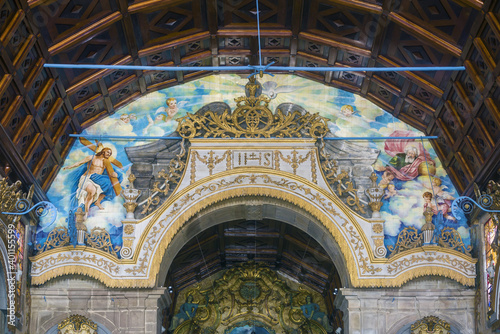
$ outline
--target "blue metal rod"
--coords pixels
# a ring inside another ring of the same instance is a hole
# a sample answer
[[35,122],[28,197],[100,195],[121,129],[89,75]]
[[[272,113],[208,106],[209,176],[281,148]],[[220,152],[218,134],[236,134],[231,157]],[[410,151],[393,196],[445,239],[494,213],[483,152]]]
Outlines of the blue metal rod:
[[297,67],[275,66],[270,67],[262,66],[201,66],[197,67],[183,66],[149,66],[127,65],[106,65],[84,64],[52,64],[48,63],[43,66],[49,68],[88,69],[142,70],[159,71],[189,71],[196,70],[200,71],[204,70],[209,71],[231,71],[250,70],[258,72],[267,70],[286,71],[306,71],[310,72],[317,71],[340,72],[369,72],[412,71],[458,71],[465,70],[464,66],[423,67]]
[[413,139],[438,139],[438,136],[416,136],[412,137],[326,137],[322,139],[329,140],[392,140]]
[[346,72],[374,72],[405,71],[458,71],[465,70],[465,66],[459,66],[425,67],[294,67],[278,66],[274,66],[269,69],[280,71],[317,71]]
[[[159,140],[172,139],[181,140],[183,137],[176,137],[154,136],[111,136],[89,135],[75,134],[71,134],[68,136],[77,138],[80,137],[89,139],[108,140],[114,139],[147,140]],[[438,136],[416,136],[414,137],[324,137],[323,140],[387,140],[422,139],[438,139]],[[223,140],[232,139],[234,138],[206,138],[213,140]],[[294,139],[305,139],[303,138],[291,138]],[[260,138],[263,139],[271,139],[269,138]],[[280,138],[271,138],[274,139],[282,139]]]
[[260,21],[259,2],[260,1],[256,0],[257,21],[257,27],[258,37],[257,35],[258,40],[259,58],[259,66],[262,67],[262,58],[261,49],[260,30]]
[[205,70],[212,71],[219,70],[217,71],[230,70],[252,70],[247,66],[233,66],[229,67],[223,66],[201,66],[197,67],[191,66],[177,66],[179,67],[171,66],[150,66],[128,65],[106,65],[84,64],[44,64],[44,67],[49,68],[57,68],[90,69],[104,69],[137,70],[165,71],[180,71]]
[[155,136],[111,136],[91,135],[73,134],[68,135],[71,137],[91,139],[105,140],[112,139],[121,139],[142,140],[148,140],[167,139],[182,139],[182,137],[177,137]]

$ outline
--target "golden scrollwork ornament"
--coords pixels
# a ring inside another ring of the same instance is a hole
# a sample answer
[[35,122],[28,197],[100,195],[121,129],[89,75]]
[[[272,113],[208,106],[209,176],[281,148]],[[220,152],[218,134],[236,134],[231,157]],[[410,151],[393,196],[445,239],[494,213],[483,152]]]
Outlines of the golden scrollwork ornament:
[[446,334],[450,333],[450,328],[451,330],[450,324],[439,318],[434,316],[427,316],[417,321],[411,325],[411,334]]
[[178,119],[177,131],[181,137],[186,138],[204,137],[219,138],[269,138],[273,137],[280,138],[300,138],[304,137],[317,138],[323,138],[329,130],[327,124],[328,119],[317,114],[313,114],[296,110],[289,112],[278,109],[273,113],[269,108],[270,98],[260,94],[259,85],[253,76],[246,86],[247,96],[235,98],[238,107],[232,112],[227,109],[221,113],[210,110],[200,113],[193,114],[189,113],[184,117]]
[[80,315],[71,315],[71,316],[62,321],[58,326],[58,334],[97,334],[97,325],[92,321],[84,316]]
[[326,307],[322,295],[301,286],[297,289],[293,289],[272,270],[263,264],[251,261],[227,270],[218,280],[202,282],[199,286],[180,294],[178,299],[185,302],[177,307],[178,313],[173,316],[169,330],[176,334],[207,333],[230,333],[234,328],[243,327],[249,323],[265,329],[270,333],[301,333],[324,334],[333,330],[324,311]]

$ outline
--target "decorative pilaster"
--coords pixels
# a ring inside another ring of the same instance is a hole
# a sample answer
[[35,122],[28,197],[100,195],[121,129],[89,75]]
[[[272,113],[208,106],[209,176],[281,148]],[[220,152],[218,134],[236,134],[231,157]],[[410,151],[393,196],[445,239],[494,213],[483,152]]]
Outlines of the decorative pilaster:
[[[379,288],[375,289],[364,289],[342,288],[335,298],[334,307],[343,312],[344,327],[342,333],[376,334],[399,333],[409,333],[408,329],[411,325],[411,333],[417,334],[440,333],[450,333],[446,320],[453,320],[456,327],[460,328],[460,333],[478,333],[475,329],[472,321],[474,314],[474,297],[475,293],[473,289],[458,289],[454,284],[444,281],[432,279],[422,280],[418,283],[409,283],[410,288],[406,290],[400,290]],[[415,322],[415,315],[419,315],[420,320]],[[408,331],[402,331],[406,327]]]
[[[121,257],[127,259],[127,258],[131,258],[133,254],[133,248],[132,250],[134,239],[135,239],[134,234],[135,230],[135,226],[133,225],[128,224],[124,224],[124,231],[123,244],[122,248],[120,252]],[[132,235],[132,237],[125,237],[125,235]]]
[[137,198],[140,196],[141,192],[140,190],[134,188],[133,183],[136,178],[134,174],[130,174],[129,178],[130,186],[122,190],[122,195],[126,202],[123,205],[127,211],[126,219],[122,221],[123,227],[123,245],[120,251],[120,256],[125,259],[130,259],[133,255],[133,245],[135,237],[135,224],[137,221],[134,216],[134,212],[138,205],[136,202]]
[[375,257],[380,258],[385,258],[387,254],[387,250],[384,244],[384,226],[385,220],[381,219],[380,209],[383,204],[381,200],[384,194],[383,189],[379,188],[377,184],[377,176],[375,172],[371,172],[370,179],[372,183],[370,188],[368,188],[365,192],[368,197],[370,201],[368,204],[372,211],[372,219],[370,220],[372,224],[372,237]]
[[372,229],[371,230],[372,236],[374,253],[376,258],[385,258],[387,254],[387,250],[384,244],[384,226],[385,220],[376,219],[372,219],[369,221],[373,224],[371,225]]

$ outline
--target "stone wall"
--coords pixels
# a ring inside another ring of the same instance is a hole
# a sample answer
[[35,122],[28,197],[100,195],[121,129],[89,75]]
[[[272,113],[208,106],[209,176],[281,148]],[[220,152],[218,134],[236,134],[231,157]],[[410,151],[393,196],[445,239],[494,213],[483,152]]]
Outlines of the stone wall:
[[448,279],[442,278],[427,277],[411,281],[400,288],[368,289],[359,289],[343,288],[335,300],[335,304],[344,314],[344,334],[402,334],[405,327],[426,316],[436,316],[449,323],[456,332],[464,334],[470,334],[475,333],[474,326],[474,301],[475,291]]
[[31,287],[31,294],[32,300],[30,333],[44,334],[51,328],[72,314],[79,314],[85,316],[91,320],[100,323],[108,329],[110,333],[129,334],[148,334],[161,333],[162,310],[170,304],[170,298],[163,288],[151,289],[110,289],[95,281],[87,278],[56,279],[41,287]]

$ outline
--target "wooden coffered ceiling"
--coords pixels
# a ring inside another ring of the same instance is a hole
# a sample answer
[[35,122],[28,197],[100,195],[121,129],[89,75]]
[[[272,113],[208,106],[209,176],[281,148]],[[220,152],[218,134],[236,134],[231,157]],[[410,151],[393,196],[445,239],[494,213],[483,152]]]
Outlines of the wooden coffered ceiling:
[[[41,199],[57,173],[72,144],[69,134],[77,133],[146,93],[209,75],[211,71],[198,71],[197,66],[258,64],[255,0],[152,0],[142,1],[112,0],[0,0],[0,138],[4,155],[23,181],[35,184],[37,197]],[[265,64],[273,61],[282,66],[337,66],[346,68],[345,72],[296,72],[295,74],[362,95],[405,122],[430,135],[440,136],[433,144],[459,192],[470,194],[473,182],[484,183],[499,166],[500,110],[500,1],[458,0],[274,0],[261,0],[260,5],[263,57]],[[43,68],[44,63],[105,64],[191,66],[193,70],[173,72],[115,70],[56,70]],[[439,66],[464,64],[467,70],[460,72],[348,72],[348,67],[369,66]]]
[[[333,304],[336,294],[335,288],[340,289],[342,285],[337,269],[327,253],[314,238],[295,227],[285,223],[267,219],[261,220],[240,220],[227,222],[208,228],[187,242],[177,254],[172,262],[165,282],[163,286],[172,287],[175,297],[182,290],[195,285],[222,270],[231,268],[251,260],[256,262],[265,264],[282,275],[293,279],[323,295],[330,314],[335,310]],[[342,321],[339,313],[335,313],[333,317],[338,328]]]

